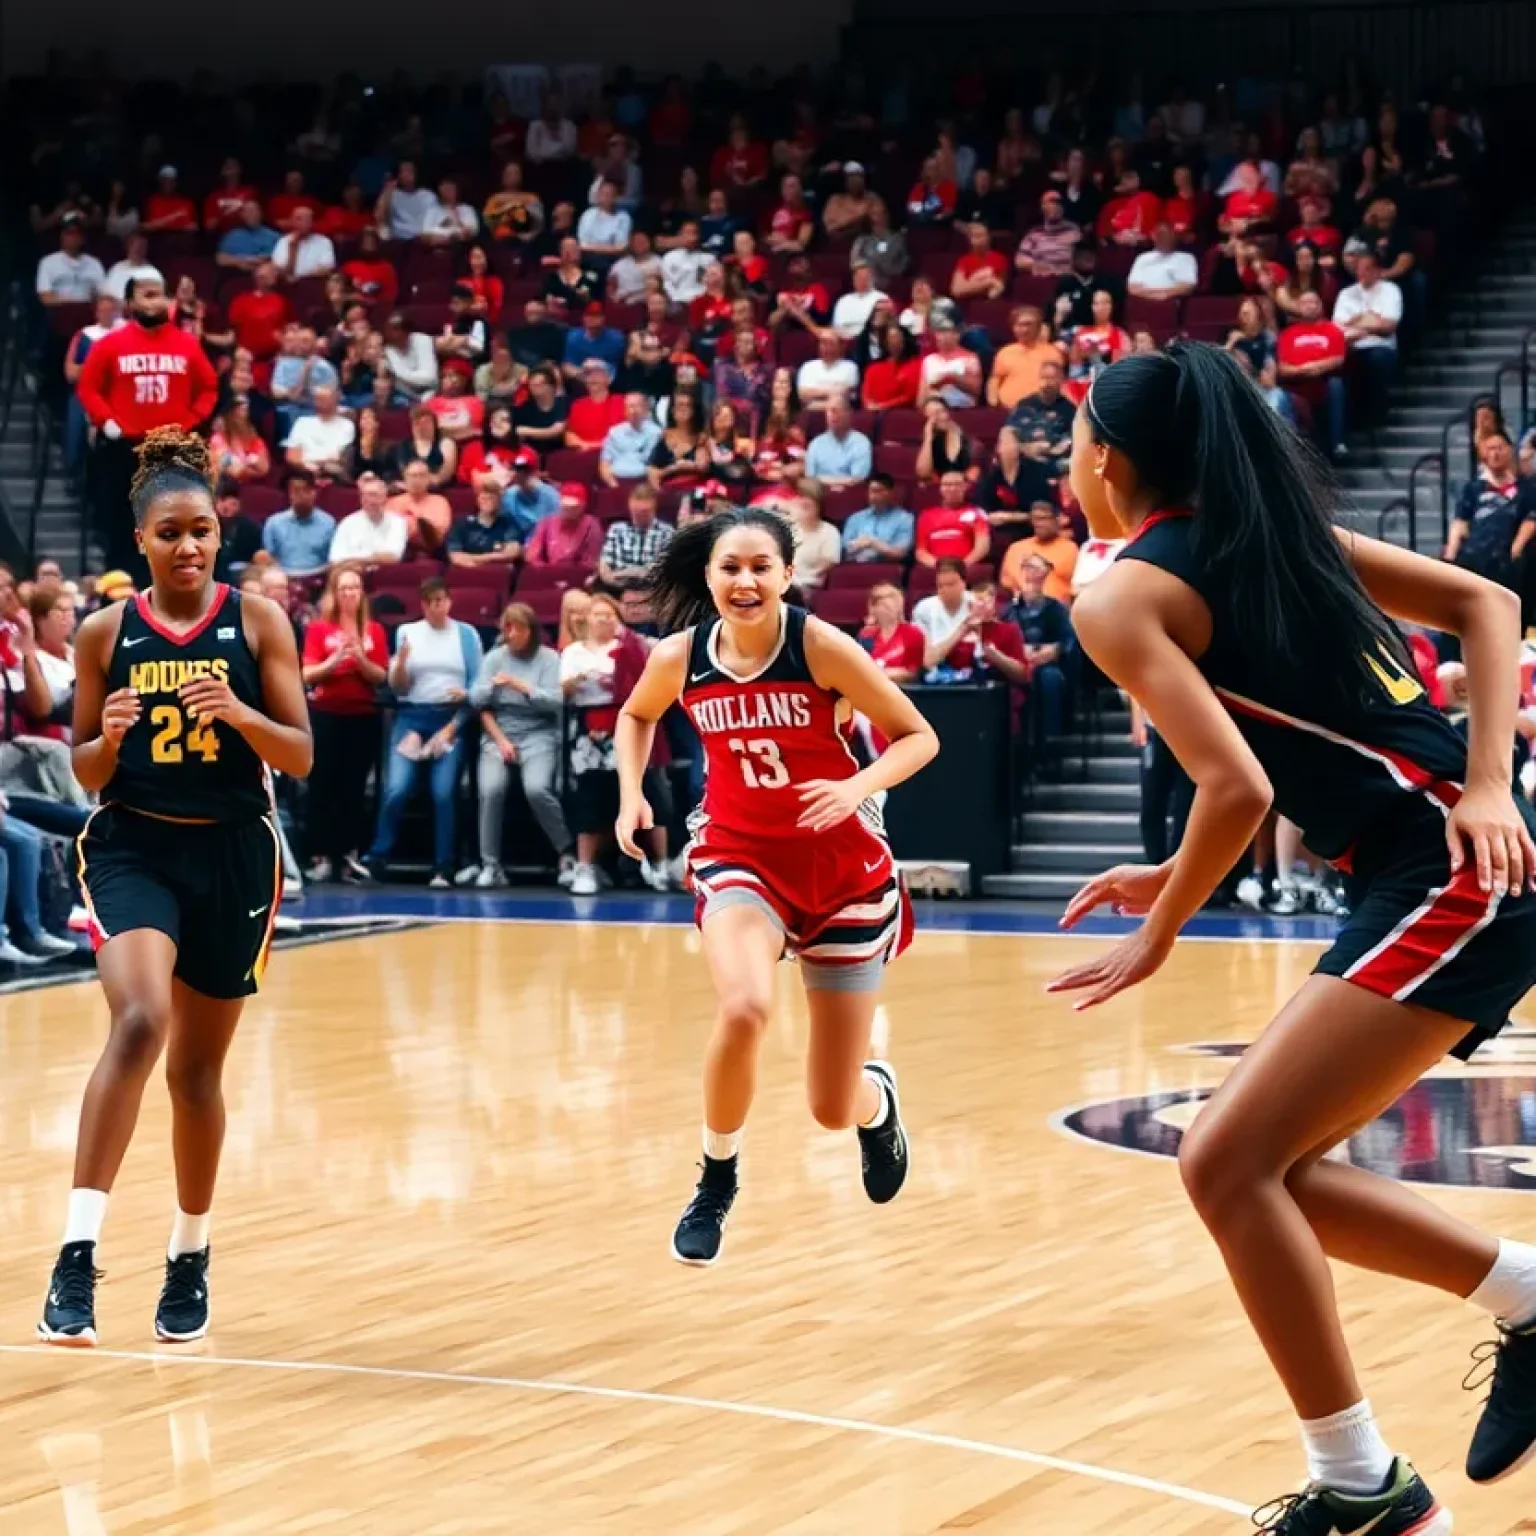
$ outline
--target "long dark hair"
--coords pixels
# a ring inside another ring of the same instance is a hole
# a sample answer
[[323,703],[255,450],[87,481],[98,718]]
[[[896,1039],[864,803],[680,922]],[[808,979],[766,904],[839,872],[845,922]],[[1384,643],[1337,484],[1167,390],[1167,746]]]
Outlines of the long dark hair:
[[760,528],[773,536],[785,565],[792,565],[795,545],[793,530],[782,516],[765,508],[732,506],[703,521],[680,528],[661,555],[654,561],[644,584],[658,629],[665,634],[685,629],[710,619],[717,611],[708,585],[708,570],[714,546],[723,534],[742,527]]
[[1340,703],[1355,697],[1373,678],[1367,658],[1382,653],[1409,664],[1397,631],[1367,595],[1333,530],[1339,495],[1318,454],[1275,414],[1231,355],[1214,346],[1177,341],[1162,354],[1129,356],[1098,375],[1083,407],[1096,439],[1123,452],[1165,506],[1193,509],[1192,549],[1215,589],[1228,592],[1235,639],[1244,650],[1270,659],[1311,690],[1321,690]]

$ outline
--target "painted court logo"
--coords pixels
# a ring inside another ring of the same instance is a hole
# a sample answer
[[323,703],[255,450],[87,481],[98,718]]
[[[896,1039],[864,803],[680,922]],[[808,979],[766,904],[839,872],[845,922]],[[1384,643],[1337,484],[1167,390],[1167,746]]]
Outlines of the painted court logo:
[[[1339,1156],[1356,1166],[1400,1180],[1472,1188],[1536,1191],[1536,1028],[1511,1026],[1497,1039],[1484,1046],[1468,1069],[1456,1063],[1420,1081],[1386,1112],[1352,1136]],[[1056,1122],[1071,1135],[1112,1148],[1167,1158],[1175,1158],[1184,1131],[1214,1090],[1212,1086],[1104,1099],[1061,1113]],[[1239,1042],[1198,1042],[1176,1048],[1177,1053],[1220,1060],[1239,1057],[1246,1047]]]

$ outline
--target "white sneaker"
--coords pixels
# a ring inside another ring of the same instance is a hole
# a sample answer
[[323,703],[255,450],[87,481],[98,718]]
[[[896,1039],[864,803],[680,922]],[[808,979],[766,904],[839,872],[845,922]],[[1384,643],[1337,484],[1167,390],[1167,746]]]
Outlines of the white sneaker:
[[503,887],[508,883],[500,864],[490,863],[481,867],[474,882],[477,889],[489,889]]
[[1237,885],[1235,894],[1238,903],[1255,911],[1261,911],[1266,890],[1262,880],[1256,876],[1250,875],[1242,879]]
[[0,939],[0,962],[26,967],[48,964],[48,957],[29,954],[15,946],[8,938]]
[[640,863],[640,874],[644,884],[656,892],[666,892],[671,888],[666,866],[652,863],[649,859],[643,859]]
[[311,864],[307,872],[307,879],[317,883],[325,883],[331,881],[333,874],[333,867],[330,861],[324,858],[317,858]]
[[453,885],[462,887],[477,884],[482,873],[482,867],[478,864],[470,864],[459,870],[454,877]]
[[374,876],[372,871],[363,863],[356,853],[348,852],[343,858],[343,878],[349,876],[354,880],[361,882],[367,882],[373,880]]
[[444,873],[440,871],[433,873],[428,883],[428,888],[434,890],[446,890],[450,888],[450,881]]
[[39,953],[46,957],[70,955],[77,953],[78,946],[71,941],[47,932],[28,937],[28,942],[34,952]]
[[687,889],[687,855],[686,850],[679,853],[669,860],[667,867],[668,876],[673,888],[681,890]]
[[560,858],[557,876],[557,885],[562,888],[569,889],[575,876],[578,866],[573,856],[566,854]]
[[573,870],[569,886],[571,894],[577,896],[591,896],[597,894],[600,888],[597,870],[591,865],[578,863]]
[[1270,915],[1283,916],[1295,915],[1303,910],[1305,903],[1301,893],[1296,887],[1283,885],[1278,887],[1268,905]]

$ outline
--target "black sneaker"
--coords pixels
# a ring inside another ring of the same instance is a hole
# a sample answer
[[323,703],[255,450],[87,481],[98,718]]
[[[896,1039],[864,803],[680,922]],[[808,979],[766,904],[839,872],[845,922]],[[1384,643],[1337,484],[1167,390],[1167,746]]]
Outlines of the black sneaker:
[[718,1258],[726,1219],[737,1192],[737,1158],[715,1159],[706,1155],[694,1196],[680,1218],[672,1240],[672,1256],[681,1263],[699,1267],[711,1266]]
[[208,1286],[209,1248],[167,1260],[165,1278],[155,1320],[155,1334],[161,1341],[177,1343],[189,1342],[203,1337],[207,1333],[209,1314]]
[[[1476,1364],[1462,1385],[1471,1391],[1491,1382],[1490,1389],[1466,1458],[1466,1476],[1475,1483],[1494,1483],[1522,1468],[1536,1452],[1536,1326],[1517,1331],[1498,1323],[1500,1339],[1479,1345],[1472,1353]],[[1491,1364],[1491,1374],[1479,1368]]]
[[864,1188],[871,1201],[878,1204],[889,1203],[901,1189],[908,1172],[908,1141],[901,1121],[898,1089],[894,1070],[884,1061],[869,1061],[864,1064],[864,1070],[879,1080],[887,1095],[888,1111],[885,1121],[876,1128],[858,1127]]
[[1359,1496],[1313,1486],[1300,1494],[1287,1496],[1255,1511],[1252,1524],[1268,1536],[1349,1536],[1349,1532],[1372,1536],[1448,1536],[1454,1526],[1450,1511],[1440,1505],[1406,1459],[1398,1457],[1388,1487],[1380,1494]]
[[42,1318],[36,1328],[41,1341],[68,1347],[95,1347],[97,1340],[94,1311],[95,1286],[99,1275],[94,1263],[95,1243],[81,1242],[63,1246],[54,1268]]

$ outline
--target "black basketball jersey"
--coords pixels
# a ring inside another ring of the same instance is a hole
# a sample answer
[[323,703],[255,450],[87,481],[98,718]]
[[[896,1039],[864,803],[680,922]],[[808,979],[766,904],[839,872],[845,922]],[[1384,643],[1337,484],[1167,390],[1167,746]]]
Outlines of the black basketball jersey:
[[1420,679],[1386,648],[1365,658],[1371,679],[1345,704],[1322,698],[1306,678],[1287,674],[1270,658],[1242,648],[1236,639],[1232,594],[1204,570],[1191,549],[1192,517],[1179,513],[1157,513],[1148,519],[1118,558],[1143,561],[1170,572],[1198,592],[1212,613],[1212,641],[1197,665],[1235,721],[1271,781],[1276,809],[1301,829],[1308,848],[1327,859],[1340,859],[1365,835],[1414,810],[1432,807],[1443,813],[1460,799],[1466,774],[1466,742],[1428,701]]
[[239,593],[221,583],[201,624],[181,635],[169,629],[153,614],[147,594],[126,601],[108,670],[107,693],[131,686],[140,694],[142,714],[121,740],[115,772],[101,794],[102,801],[166,817],[235,822],[266,813],[272,806],[266,765],[240,734],[225,724],[191,718],[180,701],[179,690],[187,682],[202,675],[222,678],[243,703],[262,711],[263,701],[257,662],[245,639]]

